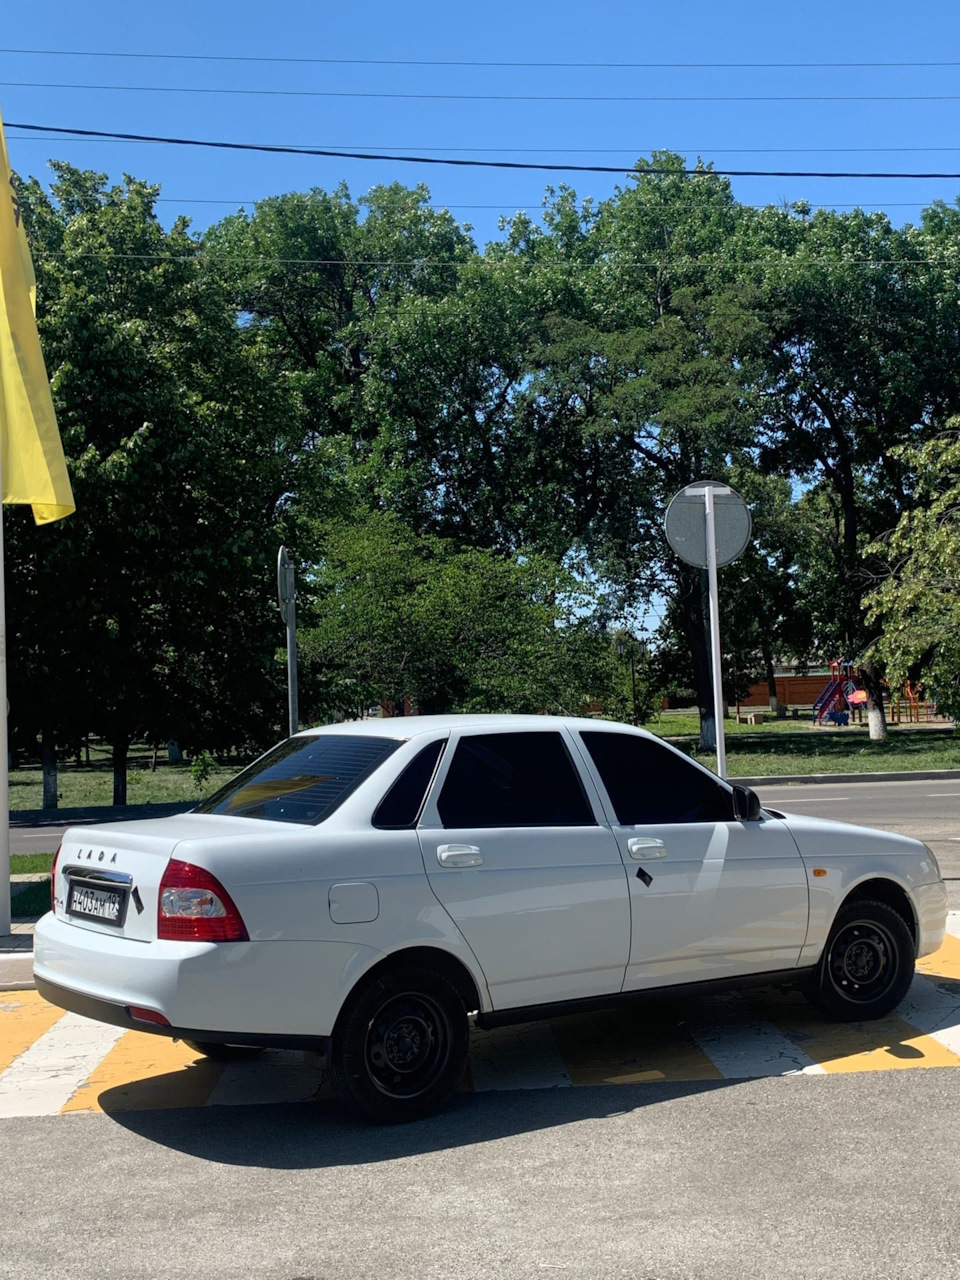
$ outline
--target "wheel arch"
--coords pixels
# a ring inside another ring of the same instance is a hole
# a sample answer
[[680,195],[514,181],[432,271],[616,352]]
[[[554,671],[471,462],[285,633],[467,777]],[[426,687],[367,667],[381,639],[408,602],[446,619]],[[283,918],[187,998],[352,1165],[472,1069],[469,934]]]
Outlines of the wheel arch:
[[476,979],[461,959],[444,949],[428,945],[422,945],[403,948],[389,953],[365,970],[353,985],[343,1000],[337,1020],[339,1022],[358,990],[382,974],[400,967],[421,966],[442,974],[452,983],[463,999],[468,1013],[483,1010],[483,1004],[480,989]]
[[919,922],[915,906],[907,890],[895,880],[877,876],[863,881],[852,888],[838,905],[838,911],[848,904],[859,900],[876,901],[884,903],[902,917],[910,930],[916,949],[919,945]]

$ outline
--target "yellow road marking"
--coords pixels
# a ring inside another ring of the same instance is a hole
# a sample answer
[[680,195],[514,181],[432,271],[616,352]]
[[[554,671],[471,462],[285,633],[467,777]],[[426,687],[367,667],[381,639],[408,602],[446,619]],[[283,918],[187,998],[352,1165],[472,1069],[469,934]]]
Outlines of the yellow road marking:
[[64,1011],[44,1001],[35,990],[16,992],[0,993],[0,1071],[4,1070],[62,1017]]
[[820,1013],[798,992],[771,991],[768,996],[759,992],[750,1002],[751,1008],[758,1009],[813,1060],[821,1065],[827,1074],[896,1070],[920,1067],[960,1067],[960,1058],[929,1035],[923,1034],[903,1019],[895,1015],[872,1021],[848,1023],[837,1022]]
[[917,971],[935,980],[939,978],[946,980],[960,981],[960,938],[948,934],[939,950],[931,955],[923,958],[917,962]]
[[126,1033],[110,1051],[62,1109],[62,1113],[78,1111],[102,1111],[107,1112],[201,1106],[205,1104],[223,1072],[225,1064],[214,1062],[199,1055],[181,1042],[176,1043],[167,1037],[132,1031]]
[[636,1010],[572,1016],[551,1021],[551,1028],[572,1085],[627,1084],[660,1081],[682,1081],[724,1078],[711,1060],[675,1022],[653,1007],[639,1006]]

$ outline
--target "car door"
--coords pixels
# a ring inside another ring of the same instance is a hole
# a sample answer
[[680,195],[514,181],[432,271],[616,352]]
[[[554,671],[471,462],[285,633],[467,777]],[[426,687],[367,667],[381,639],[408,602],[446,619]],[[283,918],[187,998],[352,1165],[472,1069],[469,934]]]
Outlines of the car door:
[[632,915],[632,942],[624,990],[796,967],[807,930],[808,894],[806,874],[794,840],[783,822],[770,816],[744,823],[733,817],[731,788],[666,744],[648,736],[600,729],[577,734],[595,774],[628,876]]
[[511,1008],[620,991],[629,954],[630,912],[626,873],[613,832],[601,821],[595,789],[590,799],[566,734],[559,730],[495,732],[454,732],[418,827],[425,869],[433,891],[458,926],[483,968],[494,1008]]

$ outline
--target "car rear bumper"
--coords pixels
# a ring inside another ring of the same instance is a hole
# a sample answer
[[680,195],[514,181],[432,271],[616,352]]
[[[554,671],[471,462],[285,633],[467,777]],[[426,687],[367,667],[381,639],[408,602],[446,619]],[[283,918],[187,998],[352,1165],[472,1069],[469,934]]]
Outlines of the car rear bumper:
[[[302,1040],[317,1041],[329,1036],[345,998],[357,979],[380,955],[374,949],[348,942],[263,940],[251,942],[201,943],[158,940],[144,942],[82,928],[49,913],[37,923],[34,942],[34,972],[38,990],[57,1005],[111,1023],[184,1038],[236,1043],[295,1043]],[[156,1011],[168,1021],[170,1027],[129,1019],[127,1011],[131,1006]]]
[[117,1004],[90,996],[36,977],[36,989],[45,1000],[59,1007],[98,1021],[138,1031],[197,1042],[234,1044],[309,1050],[326,1054],[329,1044],[329,1036],[315,1036],[224,1031],[163,1025],[136,1018],[131,1012],[131,1007]]

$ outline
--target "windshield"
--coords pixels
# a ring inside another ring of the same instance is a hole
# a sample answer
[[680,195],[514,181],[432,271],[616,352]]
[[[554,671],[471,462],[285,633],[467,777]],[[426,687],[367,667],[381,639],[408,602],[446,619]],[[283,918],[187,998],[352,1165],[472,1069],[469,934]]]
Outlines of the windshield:
[[349,735],[321,735],[312,737],[294,737],[278,745],[198,806],[195,811],[312,825],[323,821],[386,759],[402,744],[400,739]]

